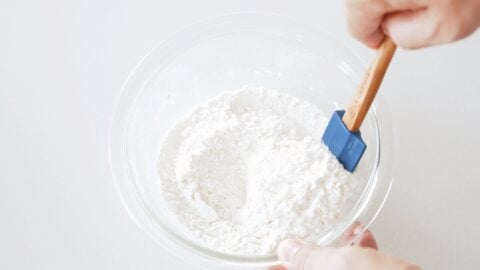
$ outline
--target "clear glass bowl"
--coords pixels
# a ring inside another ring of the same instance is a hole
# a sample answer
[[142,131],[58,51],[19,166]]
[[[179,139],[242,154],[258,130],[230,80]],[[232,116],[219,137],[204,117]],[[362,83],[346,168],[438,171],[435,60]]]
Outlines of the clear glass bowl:
[[[186,232],[181,231],[162,200],[159,178],[157,174],[157,160],[162,140],[168,131],[182,117],[188,114],[196,104],[202,103],[224,91],[235,90],[245,85],[266,87],[284,91],[312,102],[329,114],[336,109],[346,107],[365,70],[364,62],[326,35],[300,25],[282,16],[262,13],[244,13],[218,17],[185,29],[154,48],[141,61],[126,80],[112,119],[110,134],[110,158],[112,170],[119,192],[129,213],[139,226],[155,241],[191,266],[206,269],[262,269],[277,262],[275,256],[241,256],[219,252],[202,246],[191,239]],[[342,246],[342,235],[354,222],[361,222],[367,228],[379,212],[388,194],[392,181],[392,161],[394,146],[394,132],[388,107],[379,95],[376,100],[361,130],[364,139],[368,146],[365,154],[355,173],[359,181],[352,203],[338,222],[322,235],[318,236],[320,244],[326,246]]]

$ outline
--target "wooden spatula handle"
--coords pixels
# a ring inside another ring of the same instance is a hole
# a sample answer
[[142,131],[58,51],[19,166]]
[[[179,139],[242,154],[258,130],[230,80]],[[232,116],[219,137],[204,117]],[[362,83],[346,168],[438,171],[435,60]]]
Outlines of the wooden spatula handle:
[[375,97],[396,49],[395,43],[388,37],[386,37],[378,49],[376,58],[370,66],[365,74],[362,82],[355,92],[353,100],[345,113],[342,120],[350,131],[354,132],[358,131]]

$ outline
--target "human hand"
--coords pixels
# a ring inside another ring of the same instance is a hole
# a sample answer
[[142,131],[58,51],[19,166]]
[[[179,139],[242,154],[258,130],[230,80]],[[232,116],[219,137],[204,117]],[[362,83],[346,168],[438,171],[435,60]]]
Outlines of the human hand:
[[346,0],[347,17],[349,30],[352,35],[371,48],[377,48],[386,35],[390,36],[400,48],[412,49],[450,42],[463,38],[474,32],[480,25],[480,0]]
[[[279,259],[283,264],[271,267],[268,270],[319,270],[323,269],[338,270],[417,270],[421,269],[413,265],[377,251],[377,244],[372,234],[367,230],[350,246],[339,248],[323,248],[296,240],[288,240],[284,241],[279,245],[278,252]],[[346,242],[350,242],[359,233],[364,230],[361,225],[357,225],[350,230],[344,237]]]

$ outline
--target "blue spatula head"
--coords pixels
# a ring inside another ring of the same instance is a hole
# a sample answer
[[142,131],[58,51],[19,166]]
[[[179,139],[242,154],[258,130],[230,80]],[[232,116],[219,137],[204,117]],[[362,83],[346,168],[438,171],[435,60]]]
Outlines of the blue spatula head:
[[343,124],[342,118],[345,112],[343,111],[335,111],[328,125],[322,138],[324,143],[337,158],[347,171],[353,172],[357,166],[366,149],[366,145],[363,141],[359,132],[350,132],[344,123]]

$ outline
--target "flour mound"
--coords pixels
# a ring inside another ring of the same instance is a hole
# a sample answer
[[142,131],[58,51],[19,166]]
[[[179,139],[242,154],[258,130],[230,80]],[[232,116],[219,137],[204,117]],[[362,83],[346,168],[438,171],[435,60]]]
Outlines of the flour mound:
[[264,88],[245,87],[235,92],[227,92],[194,109],[188,117],[178,123],[168,134],[162,148],[158,163],[158,169],[163,198],[175,218],[193,239],[203,245],[220,251],[244,255],[271,255],[280,241],[286,238],[298,238],[315,243],[334,222],[341,218],[352,192],[355,180],[352,174],[348,173],[320,141],[328,120],[324,114],[312,103],[278,91]]

